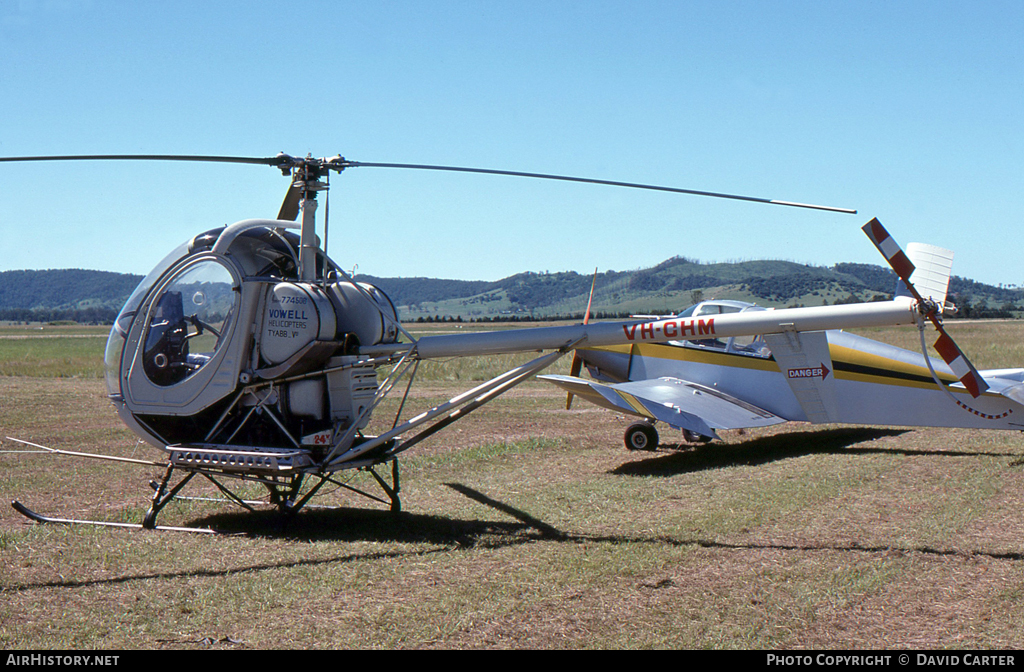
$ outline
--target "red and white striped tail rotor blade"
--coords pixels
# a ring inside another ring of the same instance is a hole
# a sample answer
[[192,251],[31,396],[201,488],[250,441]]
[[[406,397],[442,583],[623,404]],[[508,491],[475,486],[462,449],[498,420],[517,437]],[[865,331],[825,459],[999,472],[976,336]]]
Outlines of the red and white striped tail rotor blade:
[[911,275],[915,269],[914,265],[896,242],[882,225],[876,217],[861,228],[868,236],[886,259],[901,280],[916,294],[909,281]]
[[954,374],[976,399],[990,387],[948,334],[939,326],[940,335],[934,346],[937,352],[952,370]]
[[[989,386],[942,326],[939,313],[935,307],[925,313],[940,334],[935,344],[935,349],[968,391],[976,398],[986,391]],[[925,300],[910,281],[910,277],[915,269],[914,265],[880,222],[875,217],[862,228],[883,255],[914,298],[921,302]]]

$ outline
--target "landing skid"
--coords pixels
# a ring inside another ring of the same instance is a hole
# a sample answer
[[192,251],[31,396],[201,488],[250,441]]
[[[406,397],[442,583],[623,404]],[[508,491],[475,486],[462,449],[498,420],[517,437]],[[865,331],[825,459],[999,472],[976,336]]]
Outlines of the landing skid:
[[[315,473],[297,473],[285,477],[268,475],[234,474],[228,472],[199,469],[183,469],[172,464],[168,464],[164,477],[159,483],[150,482],[155,491],[150,507],[141,526],[147,529],[157,529],[156,518],[166,505],[175,499],[189,499],[178,494],[191,479],[198,474],[204,477],[220,490],[229,501],[249,511],[255,511],[255,507],[268,504],[277,507],[279,511],[289,516],[296,514],[309,503],[323,486],[330,484],[388,506],[393,513],[401,512],[400,490],[398,460],[391,459],[391,478],[390,482],[379,474],[372,463],[358,468],[370,474],[384,493],[383,498],[337,480],[331,474]],[[233,479],[261,483],[269,491],[269,502],[245,500],[227,487],[222,480]],[[317,480],[306,492],[302,491],[304,482],[307,478]],[[176,471],[184,473],[176,484],[171,486],[172,478]]]
[[[45,524],[82,525],[136,529],[140,530],[145,528],[142,524],[122,523],[80,519],[70,519],[53,517],[41,515],[16,500],[12,502],[12,506],[16,511],[35,522]],[[163,526],[155,526],[151,528],[160,531],[166,531],[211,534],[226,534],[207,528],[198,528]]]
[[[37,523],[93,525],[97,526],[217,534],[225,534],[215,530],[200,528],[156,526],[157,515],[173,500],[210,499],[179,496],[179,492],[198,474],[218,488],[227,500],[251,512],[259,506],[271,505],[287,516],[295,515],[303,508],[336,508],[332,507],[317,507],[308,502],[327,484],[388,506],[393,514],[401,511],[399,466],[396,456],[378,456],[346,463],[332,471],[319,471],[312,468],[296,469],[291,462],[282,466],[279,460],[261,463],[261,468],[240,469],[231,460],[238,457],[238,451],[223,451],[181,449],[176,451],[186,455],[176,462],[174,454],[168,464],[102,455],[71,452],[47,448],[16,439],[11,439],[38,448],[49,453],[165,467],[165,474],[160,481],[150,481],[154,491],[150,507],[141,524],[49,517],[37,513],[17,501],[12,502],[13,509]],[[336,479],[334,473],[343,469],[362,471],[370,474],[383,494],[379,496]],[[262,484],[269,491],[269,502],[243,499],[225,484],[231,480]],[[390,462],[390,480],[379,473]],[[184,465],[181,461],[187,458],[193,460]],[[178,478],[176,484],[171,481],[176,474]]]

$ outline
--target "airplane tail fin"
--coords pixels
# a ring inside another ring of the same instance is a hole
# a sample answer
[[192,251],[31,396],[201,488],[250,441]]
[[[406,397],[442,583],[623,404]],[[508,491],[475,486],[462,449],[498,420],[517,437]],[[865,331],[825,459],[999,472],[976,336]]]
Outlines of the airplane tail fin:
[[[906,248],[906,254],[915,267],[910,279],[913,284],[922,296],[935,302],[940,308],[944,307],[948,289],[954,252],[931,245],[920,243],[909,243]],[[914,298],[904,282],[900,279],[895,295]]]

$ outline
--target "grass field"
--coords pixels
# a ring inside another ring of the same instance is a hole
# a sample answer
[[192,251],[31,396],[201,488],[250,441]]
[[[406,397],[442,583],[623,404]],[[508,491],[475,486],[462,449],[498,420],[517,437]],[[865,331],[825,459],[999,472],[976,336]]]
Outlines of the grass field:
[[[649,648],[784,649],[805,648],[1022,648],[1024,634],[1024,440],[1014,432],[795,425],[723,433],[724,442],[695,447],[664,445],[655,453],[628,454],[620,441],[627,419],[577,402],[567,413],[561,392],[531,381],[415,448],[402,463],[403,514],[337,491],[321,500],[342,508],[306,510],[286,525],[274,512],[253,514],[219,502],[184,502],[167,507],[160,524],[211,527],[240,534],[212,536],[29,524],[10,507],[0,508],[0,643],[4,648]],[[106,329],[67,328],[51,333],[19,332],[0,328],[0,438],[12,436],[57,448],[154,459],[160,456],[125,430],[105,397],[101,362]],[[0,452],[0,492],[42,512],[66,517],[138,522],[148,506],[149,482],[160,469],[30,453]],[[952,323],[958,341],[981,368],[1024,365],[1024,322]],[[509,362],[478,359],[445,363],[428,372],[413,400],[418,409],[442,401]],[[917,331],[873,329],[868,335],[916,349]],[[213,496],[217,491],[197,485],[187,494]],[[2,451],[23,449],[3,439]],[[663,442],[680,439],[665,429]]]

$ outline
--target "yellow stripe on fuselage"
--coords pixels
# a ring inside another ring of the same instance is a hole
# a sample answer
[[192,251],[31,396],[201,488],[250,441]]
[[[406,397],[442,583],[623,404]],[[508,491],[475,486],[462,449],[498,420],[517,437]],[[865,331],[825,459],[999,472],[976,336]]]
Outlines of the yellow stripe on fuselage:
[[760,370],[778,372],[778,368],[774,360],[696,347],[689,347],[652,343],[635,343],[637,344],[583,348],[579,349],[583,351],[601,351],[646,357],[664,360],[680,361]]
[[[921,366],[891,359],[887,357],[851,348],[830,344],[830,354],[833,359],[836,376],[840,379],[921,388],[934,387],[935,383],[927,366]],[[936,376],[947,385],[958,382],[955,376],[936,370]]]
[[[880,355],[829,343],[829,350],[832,361],[832,371],[837,379],[918,388],[934,387],[934,382],[927,367],[910,364]],[[643,343],[582,349],[648,357],[662,360],[688,362],[770,372],[780,372],[776,360],[695,347],[687,347],[664,344]],[[958,382],[953,375],[936,371],[937,377],[947,385]],[[954,392],[962,391],[954,388]]]

